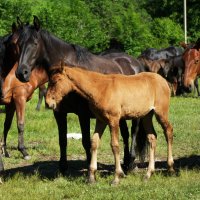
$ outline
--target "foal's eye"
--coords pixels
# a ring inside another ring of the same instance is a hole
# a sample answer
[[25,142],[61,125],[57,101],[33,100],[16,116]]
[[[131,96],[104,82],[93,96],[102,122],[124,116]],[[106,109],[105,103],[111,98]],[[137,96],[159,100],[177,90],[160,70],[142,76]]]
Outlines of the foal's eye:
[[199,60],[195,60],[195,64],[198,64]]

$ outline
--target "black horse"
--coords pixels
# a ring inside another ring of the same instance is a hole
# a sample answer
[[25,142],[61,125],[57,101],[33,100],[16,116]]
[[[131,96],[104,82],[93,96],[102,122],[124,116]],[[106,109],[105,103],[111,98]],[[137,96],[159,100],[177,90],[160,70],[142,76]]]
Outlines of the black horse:
[[169,46],[171,47],[169,47],[162,49],[158,50],[154,48],[149,48],[143,51],[139,57],[144,57],[144,58],[152,60],[165,59],[176,56],[182,55],[183,51],[183,49],[179,47]]
[[[98,56],[91,53],[85,49],[79,46],[67,43],[59,39],[48,32],[40,28],[40,23],[38,18],[34,15],[34,24],[23,26],[23,28],[19,28],[13,36],[13,38],[17,39],[17,44],[19,47],[21,56],[20,56],[18,69],[16,71],[16,75],[18,79],[24,82],[28,81],[32,70],[34,66],[38,65],[42,66],[50,73],[54,65],[58,64],[61,60],[72,65],[78,65],[93,71],[95,71],[106,74],[111,73],[119,73],[128,75],[138,73],[144,70],[140,63],[136,60],[125,54],[113,55],[109,58],[102,56]],[[75,93],[71,93],[62,100],[59,111],[54,111],[54,115],[57,123],[59,134],[60,156],[60,168],[61,172],[65,171],[67,167],[66,152],[67,140],[66,136],[67,128],[67,113],[74,113],[78,115],[79,120],[83,137],[82,142],[86,152],[87,160],[89,163],[91,158],[90,151],[90,118],[94,117],[90,110],[86,101]],[[129,155],[129,148],[128,139],[129,137],[128,128],[125,120],[120,120],[120,128],[124,143],[124,162],[125,166],[130,166],[135,157],[135,152],[131,150],[132,156]],[[141,133],[137,137],[146,137],[145,133],[144,133],[142,124],[140,123],[139,130]],[[135,132],[137,122],[133,121],[132,132]],[[126,64],[122,64],[124,60]],[[133,141],[136,139],[133,136]]]

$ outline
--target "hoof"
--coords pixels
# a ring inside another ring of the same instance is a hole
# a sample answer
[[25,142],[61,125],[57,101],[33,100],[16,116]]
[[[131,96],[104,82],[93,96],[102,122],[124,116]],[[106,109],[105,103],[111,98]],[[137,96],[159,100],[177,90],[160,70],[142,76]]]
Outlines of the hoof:
[[143,181],[146,182],[150,179],[151,175],[150,174],[146,174],[143,178]]
[[66,161],[64,164],[61,164],[60,162],[59,170],[60,172],[63,176],[67,174],[66,173],[68,170],[68,166]]
[[27,155],[28,156],[24,156],[24,160],[30,160],[31,158],[31,156]]
[[88,178],[87,183],[90,184],[95,184],[96,182],[95,178]]
[[115,186],[119,185],[119,181],[120,182],[118,178],[118,180],[114,179],[111,183],[111,186]]
[[3,184],[1,177],[0,179],[0,184]]
[[9,153],[6,151],[4,154],[4,155],[6,158],[10,158],[11,157]]

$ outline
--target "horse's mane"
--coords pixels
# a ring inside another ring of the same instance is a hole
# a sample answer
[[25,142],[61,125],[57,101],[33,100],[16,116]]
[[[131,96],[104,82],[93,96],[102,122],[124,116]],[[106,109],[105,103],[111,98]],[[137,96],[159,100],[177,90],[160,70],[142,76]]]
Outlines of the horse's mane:
[[[85,48],[75,44],[68,43],[57,37],[52,34],[51,34],[47,31],[43,29],[41,29],[40,32],[42,38],[48,42],[48,44],[52,46],[52,48],[55,48],[55,43],[59,48],[64,49],[70,46],[74,51],[75,52],[78,64],[86,63],[90,63],[89,62],[90,57],[94,54],[91,53]],[[56,52],[64,56],[64,51],[58,51]]]
[[92,53],[91,53],[85,48],[78,45],[72,44],[70,45],[73,47],[76,54],[77,58],[79,64],[84,63],[88,63],[90,58],[92,55]]

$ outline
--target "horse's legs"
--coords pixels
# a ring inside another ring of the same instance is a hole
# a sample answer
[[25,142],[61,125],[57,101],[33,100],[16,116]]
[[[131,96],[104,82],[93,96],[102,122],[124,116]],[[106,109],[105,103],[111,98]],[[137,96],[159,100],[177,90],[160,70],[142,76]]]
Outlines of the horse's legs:
[[[36,107],[36,111],[37,109],[39,111],[41,106],[43,97],[45,97],[47,89],[46,88],[44,83],[43,85],[39,86],[39,97],[38,102]],[[45,104],[46,106],[46,103]]]
[[66,151],[67,145],[67,135],[66,137],[67,129],[67,113],[60,112],[58,111],[54,111],[54,116],[56,120],[58,128],[59,138],[60,154],[59,168],[61,173],[64,174],[67,169],[67,159],[66,155],[67,155]]
[[1,153],[0,155],[0,184],[2,184],[1,175],[1,174],[4,170],[4,169]]
[[174,163],[172,153],[173,134],[173,128],[168,119],[168,114],[165,114],[168,112],[157,112],[156,110],[156,118],[157,120],[161,125],[164,131],[164,134],[167,142],[168,148],[168,157],[167,161],[168,165],[168,169],[170,172],[174,172],[174,168],[173,167]]
[[120,120],[120,127],[121,135],[123,139],[124,149],[124,165],[125,169],[128,169],[130,161],[129,150],[129,133],[127,124],[125,120]]
[[23,157],[25,160],[29,160],[31,158],[28,154],[26,150],[26,148],[24,144],[24,121],[25,111],[26,99],[24,98],[17,98],[13,101],[15,101],[16,111],[17,120],[18,134],[18,150],[22,153]]
[[94,183],[96,180],[95,175],[97,168],[97,150],[99,146],[101,137],[106,127],[106,124],[102,122],[97,119],[96,122],[95,131],[92,138],[91,143],[91,160],[89,170],[89,183]]
[[117,184],[119,183],[119,179],[120,177],[124,177],[124,173],[121,167],[120,160],[120,156],[119,139],[119,121],[114,122],[114,120],[113,119],[112,124],[109,124],[110,128],[111,136],[111,145],[112,151],[114,155],[115,163],[115,176],[113,182],[112,180],[112,184],[116,185]]
[[135,165],[134,161],[136,157],[135,147],[136,143],[136,137],[138,133],[139,129],[139,125],[140,119],[135,119],[137,120],[132,120],[131,133],[131,142],[130,155],[129,170],[133,170],[136,166],[136,163]]
[[147,138],[150,146],[149,153],[149,163],[147,173],[145,177],[147,179],[149,179],[152,174],[155,170],[155,156],[156,144],[156,140],[157,136],[153,126],[152,120],[153,116],[153,112],[150,112],[149,114],[142,118],[142,122],[144,126],[145,131],[147,134]]
[[86,154],[88,165],[90,164],[91,158],[91,154],[90,150],[91,148],[90,133],[90,117],[86,115],[87,116],[83,115],[79,115],[78,118],[79,116],[79,121],[81,129],[82,135],[82,144],[86,152]]
[[15,110],[15,107],[13,103],[9,104],[5,106],[6,111],[6,115],[4,125],[3,135],[1,141],[2,144],[1,144],[3,155],[4,153],[5,157],[10,157],[8,152],[7,151],[6,141],[7,139],[7,135],[12,123],[13,118]]

